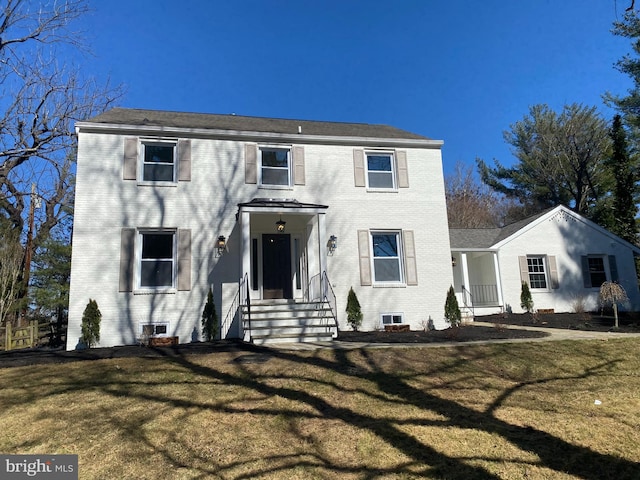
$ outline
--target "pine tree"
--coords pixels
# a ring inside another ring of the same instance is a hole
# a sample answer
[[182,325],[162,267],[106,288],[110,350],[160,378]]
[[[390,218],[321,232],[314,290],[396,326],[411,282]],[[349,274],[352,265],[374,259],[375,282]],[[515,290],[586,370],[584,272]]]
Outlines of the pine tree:
[[529,286],[526,282],[522,282],[520,299],[521,301],[521,306],[527,313],[531,313],[533,310],[534,304],[530,290]]
[[81,327],[82,337],[82,341],[86,346],[90,348],[100,340],[100,323],[102,315],[95,300],[90,299],[85,309],[83,314]]
[[207,301],[203,310],[202,317],[202,333],[206,341],[211,341],[216,338],[218,330],[218,318],[213,298],[213,293],[210,287],[207,296]]
[[453,286],[451,286],[448,290],[444,309],[445,313],[444,312],[445,317],[452,327],[459,327],[461,320],[461,313],[457,299],[455,293]]
[[635,218],[638,210],[634,200],[636,192],[636,178],[629,156],[625,130],[622,123],[621,115],[615,115],[612,124],[611,135],[613,142],[613,150],[610,165],[611,170],[615,173],[615,184],[613,192],[613,221],[609,228],[615,234],[633,244],[637,244],[638,229]]
[[348,295],[346,311],[347,313],[347,321],[354,331],[358,331],[358,330],[362,323],[363,315],[361,311],[361,307],[355,292],[351,287]]

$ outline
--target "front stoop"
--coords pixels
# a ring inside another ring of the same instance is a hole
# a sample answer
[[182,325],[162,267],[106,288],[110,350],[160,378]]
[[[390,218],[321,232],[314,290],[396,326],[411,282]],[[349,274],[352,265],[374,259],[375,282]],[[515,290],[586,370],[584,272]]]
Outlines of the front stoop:
[[255,344],[313,342],[330,341],[337,336],[337,331],[334,318],[327,302],[276,301],[268,302],[262,302],[251,304],[250,323],[247,317],[246,305],[242,307],[244,331],[248,333],[245,337]]

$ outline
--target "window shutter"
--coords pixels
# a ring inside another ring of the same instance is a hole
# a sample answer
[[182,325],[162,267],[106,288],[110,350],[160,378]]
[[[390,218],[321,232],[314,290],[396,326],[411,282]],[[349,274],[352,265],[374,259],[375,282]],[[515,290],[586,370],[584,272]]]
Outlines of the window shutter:
[[616,258],[615,255],[610,255],[608,256],[609,260],[609,266],[611,278],[610,280],[613,282],[617,282],[619,281],[619,277]]
[[581,256],[581,262],[583,275],[584,285],[585,288],[590,288],[592,287],[591,283],[591,279],[589,269],[588,257],[586,256]]
[[300,146],[294,146],[292,150],[294,169],[294,184],[299,185],[305,185],[305,168],[304,147]]
[[250,184],[257,184],[257,156],[258,152],[256,144],[245,144],[245,183]]
[[124,139],[124,150],[123,173],[123,180],[136,180],[137,175],[138,153],[138,138],[134,137],[128,137]]
[[525,256],[520,256],[518,257],[520,273],[521,281],[525,283],[530,286],[529,277],[527,259],[527,257]]
[[177,286],[178,290],[191,290],[191,229],[180,229],[178,232],[178,271]]
[[359,258],[360,266],[360,277],[361,285],[372,285],[371,271],[370,252],[369,246],[370,238],[368,230],[358,230],[358,237]]
[[551,289],[555,289],[559,288],[559,283],[556,258],[555,256],[549,256],[548,258]]
[[178,155],[178,181],[191,181],[191,140],[179,140],[177,145]]
[[136,230],[133,228],[121,228],[121,235],[120,267],[119,284],[119,292],[133,292],[134,250]]
[[396,154],[397,167],[398,181],[398,188],[409,188],[408,169],[406,151],[397,151]]
[[354,178],[356,187],[365,187],[365,176],[364,155],[364,151],[359,149],[354,149],[353,153],[354,167]]
[[418,283],[417,275],[416,256],[414,238],[414,232],[410,230],[403,231],[405,264],[406,276],[406,285],[417,285]]

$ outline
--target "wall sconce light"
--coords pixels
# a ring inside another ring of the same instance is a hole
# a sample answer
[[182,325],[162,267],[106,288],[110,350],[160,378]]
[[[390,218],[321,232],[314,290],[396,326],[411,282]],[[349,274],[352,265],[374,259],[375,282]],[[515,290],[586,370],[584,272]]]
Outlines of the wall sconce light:
[[337,248],[337,238],[335,235],[331,235],[327,243],[328,251],[331,256]]
[[222,255],[226,249],[226,240],[225,236],[221,235],[216,239],[215,245],[217,250],[218,256]]
[[278,233],[282,233],[285,231],[285,227],[286,223],[284,220],[283,222],[280,216],[280,220],[276,222],[276,228]]
[[452,267],[455,267],[457,264],[456,258],[455,257],[451,257],[451,263]]

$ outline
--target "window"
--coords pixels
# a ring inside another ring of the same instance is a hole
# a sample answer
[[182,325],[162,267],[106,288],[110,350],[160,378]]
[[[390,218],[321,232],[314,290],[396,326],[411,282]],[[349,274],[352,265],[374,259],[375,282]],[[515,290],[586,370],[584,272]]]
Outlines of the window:
[[403,282],[402,273],[400,243],[400,232],[371,232],[372,242],[374,281],[378,283],[399,283]]
[[290,168],[291,164],[290,159],[290,153],[288,149],[262,148],[260,151],[260,166],[261,184],[266,185],[289,186],[291,182]]
[[542,255],[538,257],[527,257],[527,264],[529,279],[529,284],[532,289],[546,289],[547,285],[545,263],[545,259]]
[[175,155],[176,147],[175,143],[161,142],[156,143],[146,142],[142,144],[143,150],[143,171],[142,175],[143,181],[158,182],[175,182]]
[[605,270],[604,261],[603,257],[588,257],[588,272],[590,280],[591,287],[600,287],[607,279]]
[[398,324],[402,324],[403,322],[403,314],[401,313],[390,313],[388,314],[382,314],[381,316],[383,325]]
[[174,232],[141,232],[140,276],[140,287],[153,289],[162,288],[173,288],[175,285],[174,279],[175,265],[175,236]]
[[390,153],[367,153],[366,158],[367,176],[368,188],[375,189],[395,189],[394,156]]
[[146,337],[161,336],[166,336],[168,333],[168,329],[169,323],[155,323],[153,324],[141,324],[141,330],[142,336]]

